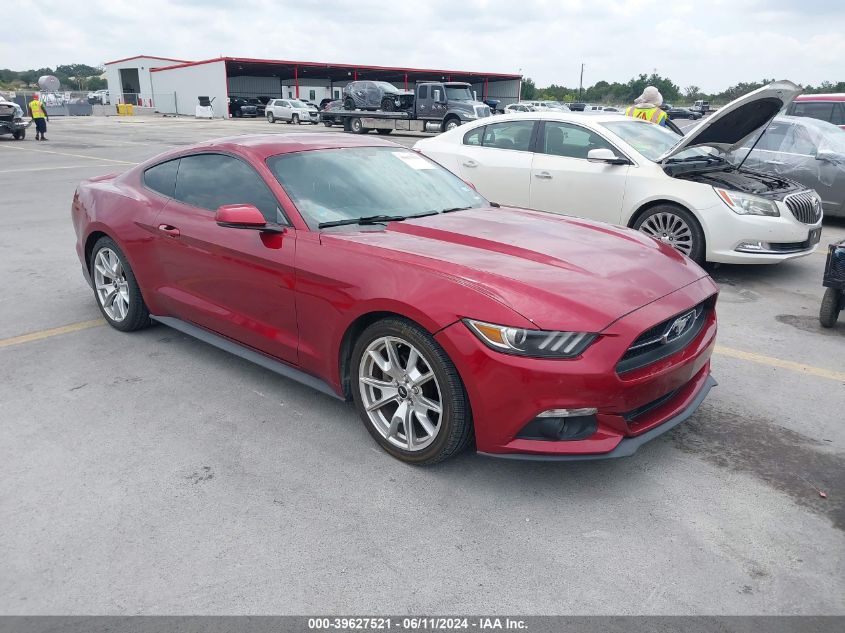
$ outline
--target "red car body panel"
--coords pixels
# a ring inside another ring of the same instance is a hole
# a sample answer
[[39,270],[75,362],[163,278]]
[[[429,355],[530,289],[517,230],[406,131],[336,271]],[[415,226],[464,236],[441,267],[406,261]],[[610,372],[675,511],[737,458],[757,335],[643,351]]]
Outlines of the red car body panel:
[[[484,208],[391,223],[384,227],[350,227],[322,232],[311,230],[265,164],[266,158],[280,153],[341,147],[393,145],[385,141],[345,135],[306,135],[241,137],[202,144],[160,156],[121,175],[93,179],[80,184],[71,209],[83,270],[94,239],[102,232],[118,242],[133,269],[150,312],[158,317],[175,317],[238,342],[322,379],[340,397],[349,397],[343,374],[346,335],[359,319],[377,313],[395,313],[411,319],[431,333],[454,361],[469,395],[479,451],[504,454],[580,455],[610,453],[624,440],[647,432],[685,410],[706,385],[716,328],[714,310],[694,341],[678,353],[620,377],[614,368],[633,341],[646,330],[716,295],[716,285],[699,267],[670,248],[633,231],[604,224],[519,209]],[[162,196],[142,185],[145,168],[175,157],[202,152],[228,153],[248,161],[258,172],[276,196],[291,225],[278,233],[220,227],[210,212]],[[501,354],[485,346],[460,320],[465,317],[517,327],[601,333],[579,359],[545,360]],[[516,439],[519,430],[543,409],[597,407],[598,430],[590,437],[576,442]],[[673,396],[631,424],[622,415],[669,394]]]

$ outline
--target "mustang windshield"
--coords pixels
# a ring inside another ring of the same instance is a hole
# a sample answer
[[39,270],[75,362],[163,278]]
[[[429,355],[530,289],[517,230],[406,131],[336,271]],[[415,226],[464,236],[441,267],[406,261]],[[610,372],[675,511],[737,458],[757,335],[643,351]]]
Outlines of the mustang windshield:
[[307,151],[273,156],[267,160],[268,167],[286,191],[310,227],[317,228],[319,224],[358,218],[388,217],[392,220],[433,212],[438,213],[455,208],[477,208],[489,205],[487,201],[459,178],[423,156],[400,147],[364,147]]
[[[654,161],[673,147],[680,141],[681,137],[664,127],[652,124],[647,124],[633,120],[628,121],[618,121],[603,123],[603,126],[630,145],[649,160]],[[697,159],[708,160],[718,157],[718,152],[714,153],[714,148],[694,147],[679,153],[671,158],[669,162],[693,161]]]

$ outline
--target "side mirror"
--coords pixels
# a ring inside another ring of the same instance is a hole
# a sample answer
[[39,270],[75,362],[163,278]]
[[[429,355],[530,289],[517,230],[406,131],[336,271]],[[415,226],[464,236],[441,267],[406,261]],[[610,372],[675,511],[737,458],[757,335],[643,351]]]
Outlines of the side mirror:
[[215,220],[219,226],[230,228],[261,230],[268,229],[267,224],[265,219],[261,212],[254,206],[250,204],[232,204],[219,207],[215,215]]
[[587,155],[587,161],[595,163],[603,163],[613,165],[618,165],[629,164],[628,160],[624,158],[618,157],[614,154],[612,150],[605,148],[591,149]]
[[816,158],[818,160],[835,164],[840,164],[845,163],[845,156],[832,151],[826,150],[817,151]]

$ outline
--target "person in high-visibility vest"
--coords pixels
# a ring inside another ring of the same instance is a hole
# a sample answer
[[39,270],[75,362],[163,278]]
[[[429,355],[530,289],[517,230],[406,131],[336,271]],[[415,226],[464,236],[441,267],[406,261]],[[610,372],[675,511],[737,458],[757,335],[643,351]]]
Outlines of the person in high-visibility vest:
[[668,116],[664,110],[660,107],[663,103],[663,99],[661,94],[655,86],[647,86],[640,97],[635,99],[633,106],[629,106],[625,112],[626,116],[645,120],[658,125],[667,126]]
[[35,93],[28,105],[29,113],[36,127],[36,140],[47,140],[45,135],[47,128],[47,122],[49,119],[44,105],[40,102],[38,93]]

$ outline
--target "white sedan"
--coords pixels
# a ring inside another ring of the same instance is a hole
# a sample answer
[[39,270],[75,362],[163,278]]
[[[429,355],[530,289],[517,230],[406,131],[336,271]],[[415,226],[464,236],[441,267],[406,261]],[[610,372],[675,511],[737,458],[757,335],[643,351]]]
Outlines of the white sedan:
[[740,98],[704,120],[684,136],[648,122],[618,115],[596,113],[590,116],[557,112],[521,113],[480,120],[415,144],[414,149],[437,161],[467,181],[491,201],[604,221],[637,229],[671,245],[697,262],[750,263],[774,263],[808,254],[816,250],[821,234],[822,206],[816,192],[788,179],[742,169],[725,158],[767,124],[801,90],[790,82],[777,82]]

